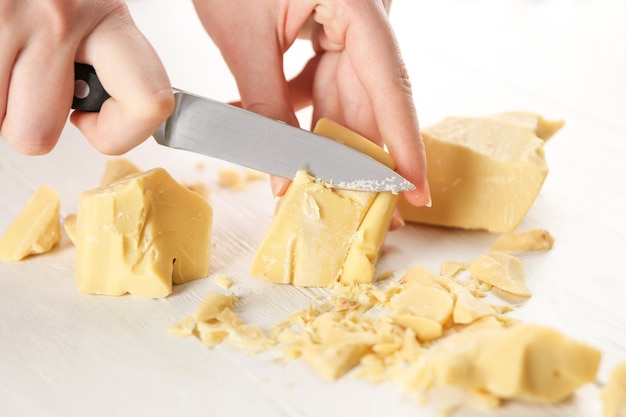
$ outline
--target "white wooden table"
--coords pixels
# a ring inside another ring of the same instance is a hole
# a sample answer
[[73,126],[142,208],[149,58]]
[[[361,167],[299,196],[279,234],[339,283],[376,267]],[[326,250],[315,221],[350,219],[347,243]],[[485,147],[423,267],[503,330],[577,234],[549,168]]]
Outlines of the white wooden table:
[[[527,283],[534,296],[512,315],[525,320],[554,326],[571,337],[588,342],[604,352],[598,382],[604,384],[613,365],[626,361],[626,280],[624,262],[626,252],[626,33],[624,0],[573,1],[487,0],[440,0],[436,2],[396,0],[391,14],[410,72],[422,125],[434,124],[447,115],[477,116],[511,110],[528,110],[566,121],[566,125],[545,147],[551,171],[543,189],[520,229],[545,226],[558,240],[552,252],[524,256]],[[58,250],[17,264],[0,263],[0,416],[108,416],[112,415],[191,416],[381,416],[437,416],[437,408],[407,399],[394,384],[375,385],[349,376],[331,384],[322,380],[302,362],[278,363],[271,351],[255,356],[225,345],[209,350],[195,340],[168,337],[166,327],[191,313],[209,290],[219,290],[211,277],[178,287],[171,297],[161,300],[88,296],[77,292],[73,278],[73,249],[66,237]],[[217,187],[217,170],[228,164],[159,147],[150,140],[127,155],[142,168],[165,167],[178,179],[205,182],[212,190],[211,201],[215,212],[212,272],[232,278],[243,318],[264,327],[307,305],[314,291],[268,284],[247,275],[249,262],[272,217],[273,201],[266,183],[251,184],[244,193]],[[237,98],[235,85],[217,51],[203,31],[188,1],[128,0],[134,17],[161,55],[175,86],[225,101]],[[96,185],[103,170],[105,157],[97,153],[68,125],[57,148],[46,157],[21,157],[4,142],[0,143],[0,231],[4,231],[35,189],[46,183],[61,193],[63,215],[75,212],[79,193]],[[389,235],[379,270],[404,270],[418,263],[436,271],[442,260],[470,260],[484,251],[497,237],[488,233],[410,226]],[[599,385],[589,384],[565,404],[546,408],[514,402],[494,412],[471,408],[461,410],[457,416],[600,416]],[[310,53],[306,44],[298,43],[288,55],[286,70],[293,75]]]

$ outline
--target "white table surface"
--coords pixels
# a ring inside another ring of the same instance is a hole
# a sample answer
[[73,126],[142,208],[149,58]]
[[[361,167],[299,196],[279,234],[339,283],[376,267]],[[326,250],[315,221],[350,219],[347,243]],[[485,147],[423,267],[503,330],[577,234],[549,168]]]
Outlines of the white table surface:
[[[462,409],[457,416],[600,416],[599,391],[614,364],[626,361],[626,221],[626,64],[626,1],[446,0],[430,1],[396,0],[391,15],[407,61],[422,125],[434,124],[447,115],[477,116],[511,110],[528,110],[566,121],[566,125],[545,147],[551,172],[536,202],[520,228],[545,227],[557,238],[552,252],[524,256],[527,283],[534,296],[512,315],[525,320],[554,326],[569,336],[592,344],[604,352],[597,384],[587,385],[565,404],[545,408],[516,402],[489,413],[479,408]],[[126,155],[143,169],[162,165],[179,179],[205,182],[211,189],[214,214],[212,277],[177,287],[171,297],[160,300],[80,295],[73,280],[73,249],[66,237],[55,251],[17,264],[0,263],[0,416],[108,416],[113,415],[262,416],[437,416],[436,406],[416,404],[392,384],[374,385],[349,375],[333,384],[323,381],[301,361],[278,363],[272,351],[255,356],[225,345],[209,350],[195,340],[168,337],[167,327],[192,312],[209,289],[220,290],[212,281],[215,274],[228,275],[235,283],[233,290],[242,297],[238,306],[244,318],[263,327],[273,324],[295,309],[306,306],[314,291],[268,284],[247,275],[249,262],[272,217],[273,201],[266,183],[253,184],[243,193],[216,187],[216,173],[225,163],[162,148],[149,141]],[[189,1],[129,0],[132,14],[162,57],[174,85],[224,101],[237,97],[235,85],[218,53],[201,28]],[[106,158],[90,148],[73,127],[68,126],[57,148],[45,157],[24,157],[0,142],[0,231],[5,230],[35,189],[46,183],[61,193],[63,215],[75,212],[79,193],[97,185]],[[472,260],[497,238],[487,233],[409,226],[388,236],[379,269],[400,272],[418,263],[436,271],[442,260]],[[310,53],[307,44],[299,43],[288,54],[286,70],[293,75]]]

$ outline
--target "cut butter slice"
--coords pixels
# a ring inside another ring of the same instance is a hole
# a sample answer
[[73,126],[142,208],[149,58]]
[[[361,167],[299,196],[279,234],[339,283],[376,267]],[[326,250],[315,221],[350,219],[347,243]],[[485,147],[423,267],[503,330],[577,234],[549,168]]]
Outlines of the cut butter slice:
[[[347,284],[372,282],[379,253],[388,229],[398,196],[390,193],[363,192],[331,189],[318,182],[302,171],[297,175],[277,207],[276,214],[264,239],[259,246],[251,266],[251,275],[279,283],[292,283],[299,286],[316,287],[327,286],[338,281]],[[356,133],[327,119],[321,119],[314,129],[316,133],[339,141],[353,147],[394,168],[392,159],[384,150]]]
[[107,186],[84,192],[80,197],[74,241],[76,248],[75,272],[78,289],[83,293],[118,295],[128,293],[138,296],[158,298],[168,296],[172,290],[172,283],[179,284],[209,275],[210,235],[213,210],[203,197],[179,184],[161,167],[122,179]]
[[60,209],[60,200],[58,194],[52,189],[45,185],[38,188],[0,239],[0,259],[7,261],[19,261],[30,255],[42,254],[48,251],[61,241]]
[[545,141],[563,125],[561,121],[551,122],[531,113],[518,112],[480,118],[450,117],[431,127],[423,129],[423,137],[427,155],[428,177],[433,202],[432,207],[414,207],[402,199],[399,203],[400,212],[407,221],[470,229],[481,229],[501,233],[512,231],[519,225],[534,202],[548,173],[543,147]]

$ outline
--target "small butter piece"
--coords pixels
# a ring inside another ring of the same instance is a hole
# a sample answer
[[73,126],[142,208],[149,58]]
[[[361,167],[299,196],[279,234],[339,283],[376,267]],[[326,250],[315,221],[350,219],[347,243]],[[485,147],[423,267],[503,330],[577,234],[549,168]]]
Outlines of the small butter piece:
[[611,373],[609,381],[604,388],[601,395],[604,408],[603,417],[626,417],[626,362],[615,367]]
[[471,276],[479,281],[490,285],[515,296],[527,298],[531,296],[529,291],[524,282],[524,274],[523,265],[520,259],[512,255],[505,253],[493,253],[489,255],[481,255],[469,265],[469,271]]
[[7,261],[19,261],[30,255],[42,254],[52,249],[61,239],[60,212],[60,200],[58,194],[48,186],[40,186],[29,200],[0,239],[0,259]]
[[537,115],[519,112],[489,117],[475,118],[450,117],[435,125],[422,130],[427,155],[428,175],[433,204],[432,207],[413,207],[402,198],[399,203],[400,212],[407,221],[470,229],[482,229],[499,233],[510,232],[518,226],[534,202],[548,173],[543,147],[544,141],[539,135],[546,137],[557,131],[563,122],[549,122]]
[[75,241],[76,225],[76,221],[77,217],[76,214],[68,214],[63,221],[63,227],[68,237],[73,244]]
[[410,314],[432,320],[442,325],[446,324],[452,315],[453,307],[453,298],[445,289],[432,286],[427,286],[409,281],[403,290],[391,298],[390,303],[392,310],[398,314]]
[[268,178],[268,176],[266,173],[251,169],[247,169],[244,173],[244,178],[245,176],[246,181],[256,181],[263,180]]
[[483,302],[477,298],[466,288],[458,284],[452,286],[451,291],[455,296],[455,300],[453,312],[453,322],[456,324],[469,324],[482,317],[494,315],[498,313],[495,308],[491,305]]
[[215,292],[209,292],[201,304],[192,315],[171,326],[168,330],[170,335],[180,337],[196,336],[207,348],[228,341],[244,348],[261,348],[266,349],[273,343],[260,328],[246,323],[233,311],[236,298],[235,294],[222,294]]
[[542,326],[521,324],[506,328],[488,328],[458,333],[447,337],[424,354],[423,360],[414,365],[412,382],[412,386],[419,389],[427,389],[446,386],[458,386],[474,392],[486,393],[502,399],[518,399],[543,403],[556,403],[568,398],[578,387],[595,380],[601,356],[599,351],[587,345],[567,338],[555,330]]
[[[392,215],[398,196],[388,193],[361,192],[331,189],[313,179],[304,172],[299,172],[280,202],[273,221],[252,262],[251,275],[279,283],[292,283],[299,286],[328,286],[338,281],[347,284],[372,282],[379,253],[390,224]],[[391,167],[393,162],[390,156],[381,148],[357,134],[326,119],[321,119],[313,130],[320,135],[335,139],[366,153]]]
[[526,252],[527,251],[543,251],[550,250],[553,246],[554,242],[554,238],[546,229],[531,229],[525,231],[503,235],[490,247],[490,251]]
[[361,358],[368,352],[369,346],[366,344],[347,341],[345,342],[338,342],[333,344],[315,345],[307,345],[302,352],[302,356],[321,376],[330,381],[334,381],[349,371],[360,362]]
[[210,238],[212,215],[211,207],[203,197],[179,184],[163,168],[156,168],[145,172],[134,175],[108,185],[81,194],[77,216],[75,243],[76,249],[75,274],[79,290],[85,293],[115,295],[129,294],[155,298],[168,296],[171,292],[173,283],[182,283],[207,276],[209,272]]
[[132,162],[125,158],[117,158],[113,159],[108,159],[105,164],[105,169],[100,180],[100,186],[105,186],[129,176],[140,173],[142,171]]
[[466,271],[469,266],[469,264],[465,262],[451,261],[443,261],[440,265],[440,274],[449,277],[454,277],[461,272]]
[[215,283],[222,288],[227,290],[228,289],[233,285],[233,283],[231,279],[224,275],[217,275],[215,278]]
[[245,184],[240,173],[234,169],[222,169],[218,171],[218,185],[225,188],[229,188],[237,190],[242,190],[245,188]]
[[214,292],[209,292],[200,305],[193,314],[192,317],[196,322],[213,320],[219,317],[226,308],[232,309],[235,302],[235,295],[233,294],[227,295]]
[[443,332],[443,327],[439,322],[425,317],[409,314],[400,314],[392,317],[393,322],[413,331],[419,340],[425,342],[434,340],[442,336]]

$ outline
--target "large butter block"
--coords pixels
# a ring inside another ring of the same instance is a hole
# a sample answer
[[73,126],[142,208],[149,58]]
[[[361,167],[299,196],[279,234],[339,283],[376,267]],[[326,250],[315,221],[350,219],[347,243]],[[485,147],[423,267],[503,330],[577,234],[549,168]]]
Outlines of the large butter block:
[[[315,181],[304,172],[300,172],[295,179],[278,205],[274,219],[252,262],[251,274],[278,283],[291,283],[301,286],[327,286],[338,281],[345,283],[364,283],[373,281],[377,259],[389,226],[398,196],[390,193],[361,192],[331,189]],[[342,142],[366,153],[393,168],[393,160],[384,150],[361,136],[327,119],[321,119],[314,129],[316,133]]]
[[19,261],[30,255],[40,254],[48,251],[61,241],[60,211],[60,200],[58,194],[48,186],[41,186],[33,195],[0,239],[0,259],[8,261]]
[[431,127],[422,130],[427,155],[428,175],[433,203],[432,207],[413,207],[402,199],[399,203],[401,214],[408,221],[469,229],[482,229],[499,233],[512,231],[519,225],[534,202],[548,173],[543,146],[545,141],[562,126],[563,122],[549,121],[531,113],[517,112],[481,118],[450,117]]
[[212,210],[209,204],[203,197],[179,184],[163,168],[156,168],[83,193],[80,198],[76,222],[75,238],[76,254],[75,268],[76,280],[79,290],[85,293],[115,295],[129,294],[156,298],[168,296],[172,290],[172,283],[178,284],[208,276],[209,268]]

